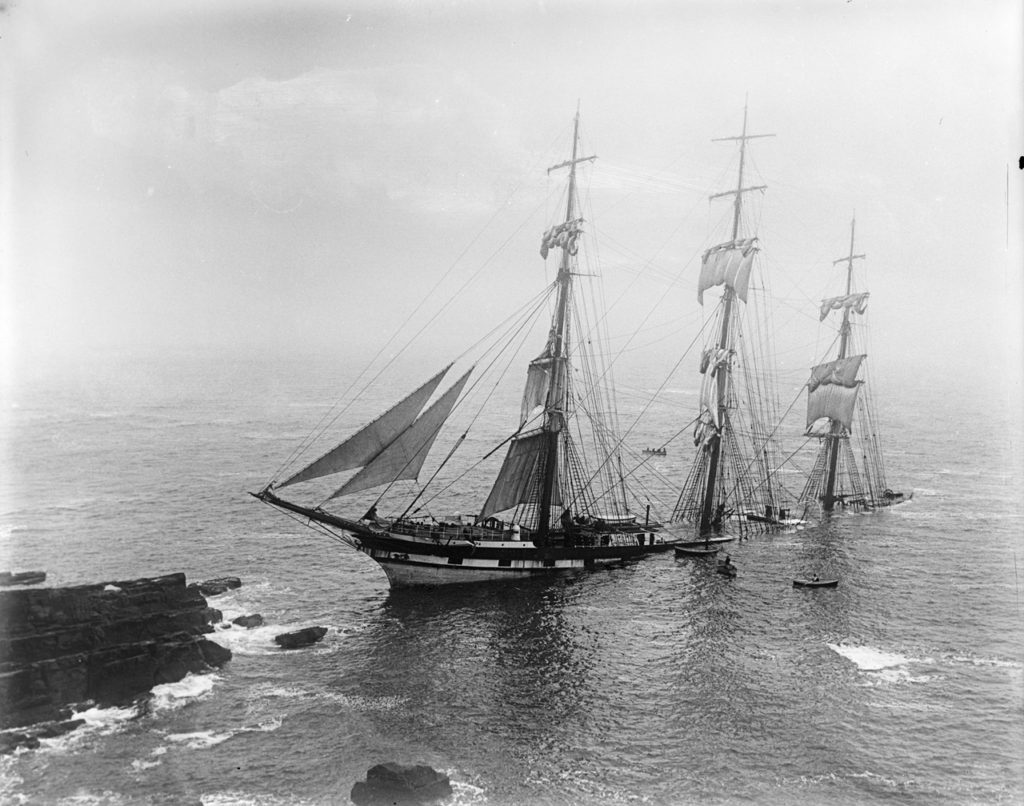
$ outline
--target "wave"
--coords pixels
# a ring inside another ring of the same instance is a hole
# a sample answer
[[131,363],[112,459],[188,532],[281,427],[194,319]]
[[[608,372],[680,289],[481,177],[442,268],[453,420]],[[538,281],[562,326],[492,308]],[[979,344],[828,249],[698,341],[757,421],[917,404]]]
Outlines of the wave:
[[832,643],[826,645],[835,652],[851,661],[862,671],[878,671],[888,668],[901,666],[910,663],[911,659],[899,654],[887,652],[871,647]]
[[390,711],[400,709],[408,703],[408,697],[387,695],[373,697],[326,690],[313,690],[297,685],[264,684],[253,688],[253,697],[264,698],[313,699],[338,704],[351,710],[368,712],[375,711]]
[[223,679],[218,675],[209,673],[203,674],[190,673],[179,682],[156,685],[151,691],[150,707],[156,712],[162,711],[175,710],[210,693],[216,683]]

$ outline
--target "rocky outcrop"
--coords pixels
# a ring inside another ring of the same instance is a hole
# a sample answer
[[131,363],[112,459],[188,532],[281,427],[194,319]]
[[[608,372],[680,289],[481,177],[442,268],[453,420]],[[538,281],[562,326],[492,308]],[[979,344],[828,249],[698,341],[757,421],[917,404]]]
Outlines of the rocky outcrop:
[[26,571],[24,572],[0,572],[0,587],[5,587],[15,585],[29,585],[40,584],[46,580],[46,571]]
[[264,625],[264,620],[261,614],[254,614],[236,617],[230,622],[235,625],[250,629]]
[[452,790],[448,776],[425,765],[403,765],[393,762],[375,765],[368,770],[366,781],[355,782],[350,794],[351,801],[358,806],[410,806],[435,803],[451,796]]
[[222,577],[195,583],[191,583],[188,587],[197,591],[204,596],[214,596],[222,594],[229,590],[241,587],[241,580],[236,577]]
[[328,632],[327,628],[319,626],[305,628],[297,631],[277,635],[274,639],[277,644],[283,648],[288,649],[300,648],[311,645],[321,640]]
[[166,576],[71,587],[0,591],[0,730],[67,718],[65,706],[92,701],[99,705],[125,705],[157,684],[176,682],[190,673],[221,666],[231,658],[231,652],[204,637],[212,631],[206,601],[196,588],[186,587],[184,573]]

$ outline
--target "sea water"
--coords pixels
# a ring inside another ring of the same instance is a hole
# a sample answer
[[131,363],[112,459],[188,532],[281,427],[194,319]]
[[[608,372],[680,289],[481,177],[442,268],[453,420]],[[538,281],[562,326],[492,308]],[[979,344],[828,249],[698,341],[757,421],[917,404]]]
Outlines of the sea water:
[[[1019,803],[1024,799],[1021,604],[1024,571],[1019,414],[997,406],[980,419],[977,401],[955,398],[934,403],[893,395],[886,409],[889,485],[915,495],[887,512],[836,517],[830,525],[729,544],[740,575],[726,580],[700,561],[664,555],[585,575],[524,583],[391,592],[374,562],[246,496],[263,484],[323,413],[344,373],[327,358],[256,361],[223,356],[121,356],[27,367],[4,392],[1,528],[5,568],[47,570],[47,585],[90,583],[183,571],[191,581],[223,575],[241,576],[243,587],[209,600],[227,618],[260,612],[266,625],[252,630],[221,627],[210,637],[231,649],[234,658],[223,669],[157,688],[144,709],[85,709],[85,727],[0,760],[0,803],[109,804],[345,804],[352,784],[383,760],[428,764],[452,777],[454,804],[916,804]],[[323,642],[301,651],[280,651],[272,636],[314,623],[330,628]],[[655,460],[666,477],[682,477],[691,451],[684,438]],[[676,408],[634,434],[639,448],[679,430]],[[793,589],[792,578],[808,573],[841,578],[837,589]],[[357,420],[412,388],[418,377],[347,415]],[[485,480],[464,482],[470,512],[487,493]]]

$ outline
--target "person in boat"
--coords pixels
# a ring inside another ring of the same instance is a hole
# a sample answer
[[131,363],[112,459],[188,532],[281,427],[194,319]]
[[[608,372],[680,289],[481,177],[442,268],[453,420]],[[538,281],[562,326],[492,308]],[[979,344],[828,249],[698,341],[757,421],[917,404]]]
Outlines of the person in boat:
[[731,567],[731,559],[730,555],[727,554],[722,564],[726,567]]

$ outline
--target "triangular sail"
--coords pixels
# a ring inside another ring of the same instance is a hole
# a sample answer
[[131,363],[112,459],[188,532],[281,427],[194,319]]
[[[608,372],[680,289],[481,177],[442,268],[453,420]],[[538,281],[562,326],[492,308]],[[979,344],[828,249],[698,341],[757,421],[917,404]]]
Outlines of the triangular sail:
[[698,301],[703,306],[703,291],[714,286],[724,284],[732,288],[742,301],[746,303],[750,275],[754,257],[757,251],[756,238],[744,238],[731,241],[712,247],[704,253],[698,287]]
[[279,488],[293,484],[365,466],[376,458],[411,425],[450,367],[449,365],[382,415],[340,444],[278,485]]
[[473,369],[464,374],[449,390],[432,405],[409,427],[360,471],[329,497],[334,498],[368,489],[399,480],[408,480],[416,478],[443,424],[449,415]]

